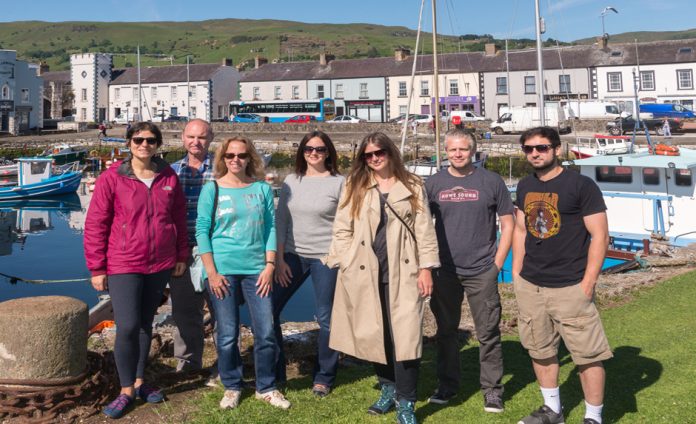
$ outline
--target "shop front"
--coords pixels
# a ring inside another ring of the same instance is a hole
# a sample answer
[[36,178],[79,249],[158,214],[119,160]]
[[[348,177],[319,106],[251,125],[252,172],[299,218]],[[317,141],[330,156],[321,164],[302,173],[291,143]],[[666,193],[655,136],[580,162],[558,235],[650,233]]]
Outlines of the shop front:
[[346,100],[345,102],[346,114],[358,117],[358,118],[363,119],[369,122],[384,122],[384,100],[364,100],[350,101]]
[[[480,113],[480,106],[478,96],[446,96],[439,98],[440,108],[441,112],[445,111],[449,112],[454,111],[472,111],[478,114]],[[433,97],[430,105],[421,105],[421,113],[430,114],[434,108],[435,98]]]

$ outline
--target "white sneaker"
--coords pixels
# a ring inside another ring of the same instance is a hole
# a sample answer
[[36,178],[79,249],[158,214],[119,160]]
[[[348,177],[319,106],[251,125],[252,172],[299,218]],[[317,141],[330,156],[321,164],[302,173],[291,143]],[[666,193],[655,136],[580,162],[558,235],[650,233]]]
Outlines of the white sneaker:
[[205,384],[208,387],[212,387],[214,388],[222,386],[222,384],[219,373],[217,369],[217,367],[212,367],[210,376],[206,381]]
[[282,393],[277,390],[273,390],[262,394],[257,391],[255,395],[256,399],[262,400],[276,407],[283,409],[288,409],[291,407],[291,403],[284,397]]
[[219,404],[221,409],[232,409],[236,408],[239,404],[240,399],[241,395],[241,391],[233,390],[225,390],[224,395]]

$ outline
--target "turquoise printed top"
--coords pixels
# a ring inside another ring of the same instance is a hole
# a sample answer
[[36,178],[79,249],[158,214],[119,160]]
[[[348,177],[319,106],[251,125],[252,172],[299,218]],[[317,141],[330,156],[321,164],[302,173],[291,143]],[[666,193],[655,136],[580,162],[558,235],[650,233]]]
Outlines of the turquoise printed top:
[[273,194],[270,185],[261,181],[257,181],[244,188],[227,188],[219,186],[218,202],[212,239],[209,237],[215,188],[211,181],[202,188],[197,207],[196,239],[200,255],[212,252],[217,271],[224,275],[250,275],[259,274],[265,267],[266,251],[276,251],[276,238]]

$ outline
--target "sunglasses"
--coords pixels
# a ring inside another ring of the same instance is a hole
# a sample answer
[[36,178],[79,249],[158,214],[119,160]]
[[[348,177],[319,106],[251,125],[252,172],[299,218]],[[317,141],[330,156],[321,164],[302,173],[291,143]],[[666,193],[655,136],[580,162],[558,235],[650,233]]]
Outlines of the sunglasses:
[[241,160],[245,160],[249,158],[251,154],[244,152],[246,153],[237,153],[239,154],[231,153],[226,153],[222,155],[225,159],[232,160],[236,158],[237,157]]
[[313,146],[304,146],[303,150],[305,154],[310,154],[314,152],[318,154],[323,154],[328,152],[328,148],[324,146],[315,147]]
[[157,144],[157,138],[153,137],[133,137],[132,136],[131,141],[137,145],[141,145],[144,141],[148,143],[147,144],[152,146],[153,145]]
[[380,158],[384,157],[387,153],[387,151],[383,149],[379,149],[371,152],[367,152],[363,153],[363,158],[368,161],[372,160],[374,156],[374,158]]
[[522,151],[526,154],[530,154],[535,150],[540,153],[545,153],[552,149],[554,147],[550,144],[542,144],[538,145],[523,145],[522,147]]

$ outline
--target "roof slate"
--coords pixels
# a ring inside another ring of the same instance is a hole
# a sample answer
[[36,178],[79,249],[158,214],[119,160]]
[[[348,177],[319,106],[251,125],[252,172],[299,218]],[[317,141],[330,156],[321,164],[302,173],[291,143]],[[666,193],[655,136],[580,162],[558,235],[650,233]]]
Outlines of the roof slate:
[[[140,71],[142,84],[178,82],[187,81],[187,65],[172,65],[174,66],[150,67],[142,67]],[[189,81],[206,81],[210,80],[215,72],[220,69],[224,65],[216,64],[191,64],[189,67]],[[137,68],[124,68],[113,70],[110,85],[134,84],[138,84],[138,75]]]
[[[239,82],[306,80],[406,76],[411,74],[414,57],[409,55],[403,62],[390,57],[359,59],[342,59],[330,61],[327,65],[322,65],[318,62],[296,62],[269,64],[245,72]],[[586,68],[606,66],[636,65],[636,44],[610,44],[604,49],[596,45],[562,46],[558,48],[544,48],[543,53],[544,69],[576,68]],[[696,62],[696,39],[687,39],[638,43],[638,52],[641,65],[655,64]],[[506,71],[505,51],[499,51],[494,55],[487,56],[482,52],[451,53],[439,55],[438,66],[440,74]],[[536,49],[524,50],[512,50],[508,53],[511,71],[537,70]],[[433,68],[433,55],[418,56],[417,73],[431,73]],[[690,52],[678,53],[680,48],[691,48]],[[612,56],[612,52],[620,52],[618,56]]]

